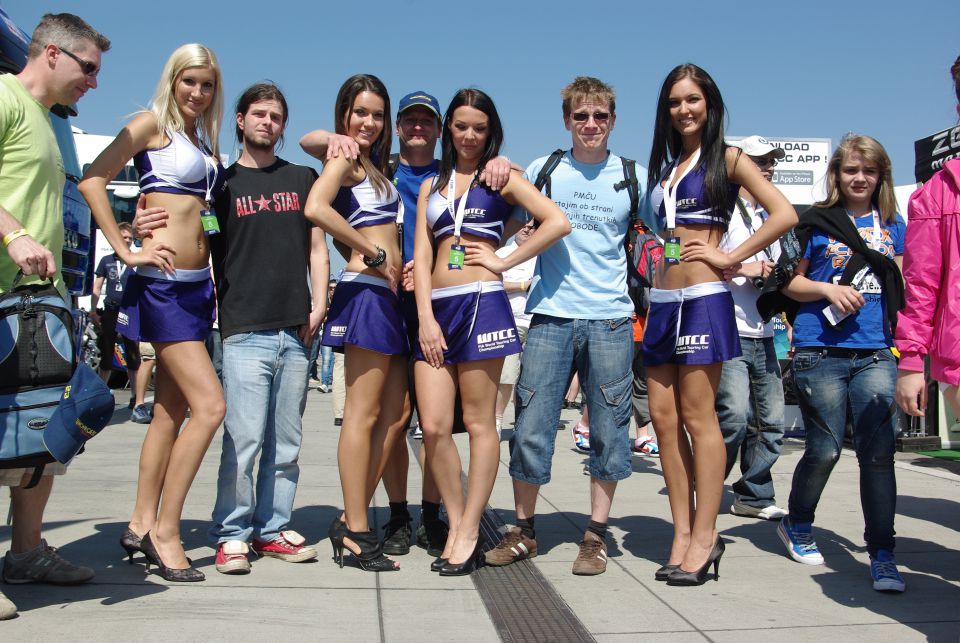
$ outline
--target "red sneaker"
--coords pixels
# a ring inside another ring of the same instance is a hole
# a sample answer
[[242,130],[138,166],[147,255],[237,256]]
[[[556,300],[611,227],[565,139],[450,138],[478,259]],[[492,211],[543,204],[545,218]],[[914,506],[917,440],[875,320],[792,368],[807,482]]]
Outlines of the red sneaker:
[[312,547],[304,545],[305,539],[297,532],[290,530],[281,531],[273,541],[266,541],[254,540],[253,549],[260,557],[267,556],[274,557],[289,562],[301,562],[317,558],[317,551]]
[[220,572],[226,574],[245,574],[250,572],[251,568],[250,564],[247,558],[247,554],[249,550],[247,543],[237,540],[230,540],[218,544],[216,558],[216,569]]

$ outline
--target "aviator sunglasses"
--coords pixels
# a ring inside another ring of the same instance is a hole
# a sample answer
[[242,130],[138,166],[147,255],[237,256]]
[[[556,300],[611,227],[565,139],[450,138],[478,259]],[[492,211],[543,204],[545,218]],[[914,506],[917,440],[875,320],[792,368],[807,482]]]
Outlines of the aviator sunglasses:
[[608,120],[610,116],[610,112],[595,112],[591,114],[584,112],[575,112],[571,114],[572,121],[581,122],[585,122],[592,116],[595,122],[604,122]]
[[99,72],[99,67],[93,63],[79,57],[65,48],[59,47],[60,51],[76,61],[79,65],[85,76],[96,77]]

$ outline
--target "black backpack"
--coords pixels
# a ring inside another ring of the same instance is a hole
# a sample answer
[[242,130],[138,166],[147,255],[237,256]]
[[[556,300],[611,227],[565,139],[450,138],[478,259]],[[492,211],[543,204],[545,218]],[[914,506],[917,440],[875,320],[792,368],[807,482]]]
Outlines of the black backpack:
[[[613,186],[616,192],[627,188],[630,199],[630,219],[625,242],[628,270],[627,268],[628,291],[637,314],[645,318],[649,300],[649,291],[653,284],[654,268],[663,251],[662,242],[643,225],[638,216],[640,197],[635,161],[621,156],[624,179]],[[549,155],[535,178],[534,186],[551,198],[551,175],[561,161],[565,153],[564,149],[558,149]]]

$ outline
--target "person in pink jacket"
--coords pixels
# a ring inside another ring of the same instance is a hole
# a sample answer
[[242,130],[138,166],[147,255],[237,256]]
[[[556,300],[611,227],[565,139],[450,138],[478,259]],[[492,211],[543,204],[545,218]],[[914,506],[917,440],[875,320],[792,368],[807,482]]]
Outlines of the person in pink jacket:
[[[906,414],[923,417],[927,404],[927,388],[925,384],[923,357],[929,353],[931,377],[939,382],[946,398],[956,415],[960,415],[960,290],[960,157],[950,161],[910,198],[903,265],[906,305],[899,315],[895,343],[901,355],[895,398]],[[960,115],[960,56],[951,68]]]

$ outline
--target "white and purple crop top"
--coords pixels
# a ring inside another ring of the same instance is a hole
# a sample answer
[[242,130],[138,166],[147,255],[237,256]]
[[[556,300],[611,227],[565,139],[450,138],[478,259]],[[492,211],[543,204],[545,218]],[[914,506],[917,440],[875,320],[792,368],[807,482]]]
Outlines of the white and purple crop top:
[[[466,197],[461,233],[492,240],[498,245],[503,233],[505,222],[509,219],[514,208],[503,197],[500,192],[495,192],[483,185],[474,185],[465,194],[455,201],[455,206]],[[436,191],[432,191],[427,202],[426,218],[436,241],[454,234],[454,220],[449,210],[447,197],[441,195]]]
[[160,192],[178,194],[196,195],[210,202],[221,189],[224,174],[222,165],[211,157],[208,149],[200,149],[194,145],[186,135],[181,132],[175,132],[169,135],[170,142],[160,149],[146,149],[139,152],[134,156],[134,164],[139,176],[139,185],[142,193]]
[[[727,201],[720,208],[710,205],[705,189],[705,167],[701,164],[682,176],[675,188],[676,196],[676,225],[716,225],[726,230],[735,205],[740,186],[732,183],[729,184]],[[665,169],[656,185],[651,191],[651,202],[661,228],[666,228],[666,212],[664,202],[664,191],[663,182],[667,180],[676,161]]]
[[396,224],[402,213],[402,203],[396,190],[393,185],[389,183],[389,192],[386,199],[379,198],[367,175],[361,182],[353,186],[344,186],[340,188],[332,203],[332,207],[355,229],[388,223]]

